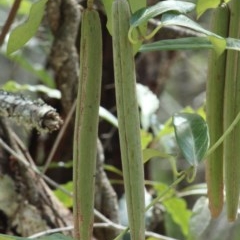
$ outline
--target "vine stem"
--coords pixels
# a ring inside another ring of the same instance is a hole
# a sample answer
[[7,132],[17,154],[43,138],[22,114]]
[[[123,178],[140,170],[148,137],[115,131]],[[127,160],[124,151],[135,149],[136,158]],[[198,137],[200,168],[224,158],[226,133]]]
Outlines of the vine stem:
[[226,137],[231,133],[234,128],[238,123],[240,119],[240,112],[239,112],[234,120],[228,128],[224,133],[212,147],[208,150],[205,156],[205,158],[206,158],[216,150],[223,142]]
[[20,6],[22,0],[15,0],[10,11],[10,12],[4,25],[2,28],[2,31],[0,37],[0,46],[2,45],[7,34],[11,26],[13,21],[14,21],[15,17]]
[[[165,195],[172,189],[174,188],[182,181],[186,178],[187,175],[188,177],[188,169],[187,171],[182,173],[182,175],[178,178],[165,190],[158,196],[153,200],[152,201],[145,209],[145,213],[146,212],[157,203],[162,200]],[[128,232],[129,228],[130,227],[126,227],[114,240],[118,240],[122,239],[123,236]],[[166,238],[160,238],[163,239],[168,239],[166,236]],[[169,240],[171,239],[169,237]],[[190,169],[189,171],[191,171]]]

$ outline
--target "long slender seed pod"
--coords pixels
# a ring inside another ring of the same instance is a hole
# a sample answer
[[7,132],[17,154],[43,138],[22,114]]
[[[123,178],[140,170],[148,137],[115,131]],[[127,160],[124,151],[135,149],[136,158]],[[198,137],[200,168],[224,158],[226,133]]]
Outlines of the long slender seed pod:
[[[207,123],[208,123],[211,146],[223,135],[223,116],[224,94],[225,75],[226,57],[226,51],[219,57],[217,55],[213,50],[209,55],[208,71],[207,86]],[[222,210],[223,204],[223,144],[221,144],[208,158],[206,162],[206,177],[208,189],[209,206],[211,213],[212,217],[218,217]],[[228,34],[229,20],[229,10],[227,6],[219,7],[214,10],[212,18],[212,31],[226,38]]]
[[74,192],[74,223],[75,239],[88,240],[92,239],[93,216],[94,202],[94,186],[96,166],[97,148],[98,121],[99,119],[98,115],[100,102],[100,95],[102,71],[102,39],[100,19],[98,13],[94,10],[85,9],[83,13],[82,18],[80,54],[80,80],[78,90],[74,139],[73,168]]
[[[236,218],[238,208],[240,191],[240,127],[240,123],[238,123],[235,128],[226,138],[224,144],[224,169],[225,181],[226,199],[228,220],[233,222]],[[228,51],[227,54],[226,72],[225,85],[224,108],[224,129],[227,129],[230,125],[239,112],[240,110],[240,53],[236,51]],[[240,38],[240,0],[232,0],[229,4],[230,11],[230,15],[229,36],[235,38]]]
[[114,69],[116,93],[117,109],[119,125],[120,144],[123,169],[124,183],[125,189],[129,223],[131,239],[134,240],[141,240],[145,239],[144,233],[145,229],[144,214],[145,210],[144,201],[144,177],[142,156],[140,136],[140,128],[138,107],[136,97],[136,85],[135,68],[133,54],[133,49],[128,39],[129,22],[130,18],[130,12],[128,2],[125,0],[116,0],[113,4],[112,12],[113,30],[113,43],[114,65]]

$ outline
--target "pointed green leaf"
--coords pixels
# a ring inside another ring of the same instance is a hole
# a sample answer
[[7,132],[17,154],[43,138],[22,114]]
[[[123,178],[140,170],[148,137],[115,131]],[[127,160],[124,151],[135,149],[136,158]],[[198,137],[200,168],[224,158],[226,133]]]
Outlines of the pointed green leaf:
[[219,55],[225,50],[226,44],[226,40],[222,37],[214,33],[207,30],[197,23],[192,20],[186,16],[181,14],[176,14],[173,13],[169,14],[164,14],[162,18],[162,25],[164,26],[175,25],[184,27],[189,28],[203,34],[207,35],[211,43],[213,44],[214,48],[218,55]]
[[106,170],[114,173],[122,177],[123,175],[122,171],[120,170],[116,167],[112,165],[104,164],[104,168],[105,172]]
[[28,18],[25,22],[20,25],[17,26],[10,34],[7,47],[7,54],[10,54],[18,50],[34,36],[41,22],[44,12],[45,5],[47,1],[48,0],[40,0],[32,4]]
[[169,11],[176,11],[181,13],[185,13],[189,12],[193,10],[195,6],[195,4],[187,2],[179,1],[161,1],[163,2],[158,2],[158,3],[152,6],[145,8],[143,8],[139,10],[132,15],[130,25],[131,23],[131,28],[134,28],[144,23],[145,23],[152,18],[159,15]]
[[147,147],[151,142],[153,139],[153,135],[150,133],[142,129],[141,130],[140,132],[141,136],[141,145],[142,149],[148,148]]
[[[148,20],[156,16],[168,11],[175,11],[183,13],[185,13],[193,10],[195,6],[195,4],[186,2],[176,1],[164,1],[158,3],[153,6],[145,8],[140,9],[133,14],[131,18],[129,31],[128,36],[131,43],[134,43],[134,53],[136,53],[139,49],[144,38],[148,38],[144,35],[146,35],[147,23]],[[158,25],[157,30],[159,27]]]
[[182,152],[185,158],[191,166],[197,166],[199,162],[201,162],[209,146],[209,137],[207,124],[203,118],[197,114],[182,113],[178,113],[173,116],[173,122],[175,133],[176,138],[178,145]]
[[181,50],[198,49],[196,50],[203,49],[210,49],[214,47],[207,37],[187,37],[189,38],[170,39],[158,41],[151,43],[142,45],[140,49],[140,52],[161,51],[159,50]]
[[[149,52],[153,51],[170,50],[181,50],[198,49],[196,50],[203,49],[214,49],[214,47],[212,43],[209,39],[208,37],[187,37],[189,38],[170,39],[158,41],[151,43],[142,45],[140,49],[140,52]],[[227,38],[226,41],[226,49],[240,51],[240,41],[239,39]]]
[[189,226],[189,222],[191,215],[192,214],[190,210],[187,209],[187,206],[185,200],[178,198],[174,197],[164,201],[163,204],[166,210],[171,216],[174,222],[179,225],[182,231],[185,236],[188,236]]
[[168,159],[173,157],[170,155],[155,149],[153,149],[147,148],[149,149],[144,149],[143,152],[143,162],[145,163],[149,160],[154,157],[158,157]]

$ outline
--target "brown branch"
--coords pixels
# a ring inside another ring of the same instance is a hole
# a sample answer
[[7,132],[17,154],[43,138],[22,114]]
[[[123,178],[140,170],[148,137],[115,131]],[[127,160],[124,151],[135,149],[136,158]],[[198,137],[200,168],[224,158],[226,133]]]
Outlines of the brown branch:
[[76,0],[49,0],[47,6],[47,17],[52,31],[54,36],[54,39],[51,50],[51,53],[49,57],[50,64],[53,69],[55,73],[55,79],[57,87],[62,93],[61,103],[63,107],[64,115],[66,115],[71,107],[76,97],[78,80],[79,74],[79,62],[78,51],[75,45],[78,32],[79,28],[80,16],[80,10]]
[[0,115],[11,118],[16,120],[20,123],[31,127],[35,127],[39,130],[53,131],[59,129],[62,124],[62,120],[56,110],[50,106],[46,104],[40,99],[33,101],[27,98],[20,95],[13,94],[2,90],[0,90]]
[[7,34],[14,20],[20,5],[21,1],[22,0],[15,0],[13,4],[7,19],[2,29],[2,31],[0,35],[0,46],[2,45]]

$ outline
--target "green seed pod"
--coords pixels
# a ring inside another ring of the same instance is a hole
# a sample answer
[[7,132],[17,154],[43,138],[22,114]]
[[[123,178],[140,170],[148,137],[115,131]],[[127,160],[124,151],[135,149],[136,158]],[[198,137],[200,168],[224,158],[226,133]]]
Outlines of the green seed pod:
[[74,191],[74,215],[75,239],[81,239],[88,240],[92,239],[93,216],[94,202],[94,177],[96,169],[97,145],[98,126],[99,114],[100,96],[102,72],[102,38],[100,18],[97,12],[91,9],[86,9],[83,13],[82,17],[80,55],[80,78],[78,92],[75,127],[74,146],[74,163],[73,167]]
[[[219,57],[213,50],[209,55],[208,73],[207,84],[207,121],[209,129],[210,140],[211,147],[223,134],[223,116],[224,94],[225,77],[226,55],[226,51]],[[223,204],[223,143],[207,158],[206,165],[206,177],[208,189],[209,206],[211,213],[212,217],[218,217],[222,210]],[[212,31],[226,38],[228,34],[229,20],[229,9],[226,7],[219,7],[214,10],[212,18]]]
[[117,108],[119,128],[120,142],[123,171],[125,189],[131,240],[141,240],[145,239],[144,233],[145,229],[145,225],[144,216],[145,212],[144,197],[144,177],[142,155],[140,136],[140,128],[139,115],[136,94],[136,88],[135,65],[133,52],[133,48],[128,39],[128,32],[130,24],[130,12],[128,2],[125,0],[116,0],[113,4],[112,13],[113,31],[112,35],[113,39],[114,69],[116,93]]

